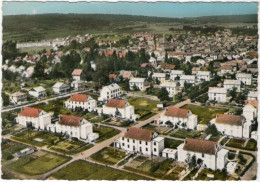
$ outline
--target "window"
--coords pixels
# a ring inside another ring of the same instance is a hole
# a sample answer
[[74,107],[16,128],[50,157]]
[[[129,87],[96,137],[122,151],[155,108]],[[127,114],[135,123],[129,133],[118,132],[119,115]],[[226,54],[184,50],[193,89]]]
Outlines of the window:
[[122,137],[123,142],[124,141],[124,137]]
[[141,141],[139,141],[139,144],[141,144]]
[[146,148],[146,151],[148,151],[148,148]]
[[156,146],[156,142],[154,142],[155,147]]
[[128,147],[129,148],[130,148],[129,144]]
[[154,152],[156,152],[156,148],[154,148]]
[[129,142],[129,139],[127,139],[127,142]]
[[135,143],[135,140],[133,140],[133,143]]
[[124,142],[123,144],[122,142],[122,146],[125,146]]
[[146,142],[146,145],[148,145],[148,142]]
[[203,152],[202,157],[204,157],[204,153]]

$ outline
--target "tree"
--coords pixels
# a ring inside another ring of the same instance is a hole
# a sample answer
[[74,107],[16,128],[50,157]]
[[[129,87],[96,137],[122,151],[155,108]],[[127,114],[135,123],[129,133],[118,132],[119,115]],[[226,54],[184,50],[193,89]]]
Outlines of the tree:
[[205,132],[207,135],[211,134],[213,136],[218,136],[219,134],[219,132],[216,127],[215,124],[211,124],[213,125],[209,125],[207,129],[206,128]]
[[2,93],[3,106],[5,106],[9,105],[9,96],[3,92]]
[[165,89],[167,88],[161,88],[158,93],[157,97],[162,101],[167,100],[169,100],[169,94],[167,90]]
[[173,122],[168,121],[165,123],[168,127],[172,127],[175,126],[171,123]]
[[28,141],[30,139],[31,131],[32,128],[33,130],[32,122],[27,122],[26,124],[28,135]]
[[45,75],[44,70],[44,63],[42,61],[38,61],[35,66],[34,71],[32,75],[33,78],[36,78],[43,79]]

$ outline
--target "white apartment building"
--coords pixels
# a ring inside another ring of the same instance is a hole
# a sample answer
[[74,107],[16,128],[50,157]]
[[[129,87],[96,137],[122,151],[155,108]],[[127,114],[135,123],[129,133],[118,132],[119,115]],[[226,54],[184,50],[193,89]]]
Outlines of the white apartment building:
[[247,99],[246,104],[243,108],[243,114],[241,114],[245,117],[246,121],[253,121],[258,115],[258,101],[256,100],[248,100]]
[[59,121],[54,124],[52,124],[48,125],[48,129],[49,131],[63,134],[67,135],[70,137],[74,137],[80,139],[92,141],[98,138],[100,136],[96,133],[93,133],[93,127],[91,123],[86,120],[82,117],[79,117],[71,115],[63,115],[59,116]]
[[174,81],[176,77],[180,77],[185,74],[184,73],[182,70],[171,70],[170,77],[170,79]]
[[166,73],[153,73],[152,78],[154,80],[158,79],[160,82],[165,81],[166,77]]
[[227,92],[228,91],[224,88],[213,87],[209,87],[208,95],[209,99],[209,101],[216,101],[220,103],[228,102],[227,101],[227,96],[226,98]]
[[247,85],[251,85],[252,77],[252,75],[251,74],[241,73],[237,73],[236,75],[236,79],[241,81],[243,84]]
[[46,92],[44,88],[41,86],[37,87],[36,87],[29,90],[29,95],[30,95],[36,98],[42,98],[46,96]]
[[145,78],[141,78],[135,77],[133,78],[131,78],[129,82],[129,86],[130,90],[133,90],[134,88],[134,84],[139,90],[144,91],[144,88]]
[[248,138],[250,137],[251,129],[251,125],[252,125],[251,121],[246,121],[244,117],[239,115],[223,114],[218,114],[215,119],[211,120],[211,123],[216,125],[217,128],[219,132],[220,132],[224,135],[231,136],[231,137]]
[[256,91],[249,91],[247,99],[250,100],[258,100],[258,92]]
[[53,88],[53,93],[56,94],[63,94],[69,92],[70,88],[70,86],[62,82],[57,82],[54,86],[53,84],[52,90]]
[[100,97],[97,99],[100,101],[106,101],[112,98],[116,98],[122,95],[121,89],[120,88],[118,84],[114,83],[112,84],[111,84],[107,86],[102,87],[102,89],[100,93]]
[[168,95],[169,97],[173,97],[177,92],[178,89],[177,82],[164,81],[160,83],[159,87],[162,88],[166,88],[167,92],[168,90]]
[[23,109],[18,115],[15,119],[17,123],[25,127],[27,127],[27,124],[31,123],[34,128],[37,129],[45,130],[47,126],[47,125],[51,124],[51,115],[48,113],[42,110],[42,109],[30,107],[24,107]]
[[98,110],[99,114],[104,114],[111,115],[111,116],[119,118],[132,120],[136,120],[136,116],[134,111],[134,107],[132,105],[131,106],[127,100],[111,99],[103,106],[103,108]]
[[83,94],[74,94],[65,102],[65,106],[66,108],[74,110],[74,109],[79,108],[83,109],[84,111],[87,110],[89,112],[96,111],[97,105],[97,101],[92,98],[91,96]]
[[196,75],[197,79],[197,81],[201,82],[202,81],[210,81],[211,75],[210,71],[198,71]]
[[189,83],[193,85],[194,85],[196,80],[195,75],[181,75],[180,78],[180,86],[183,87],[184,87],[184,83],[187,82],[185,83]]
[[236,91],[239,92],[240,92],[241,88],[241,81],[237,80],[225,79],[223,85],[223,87],[227,90],[233,90],[231,89],[236,88]]
[[162,114],[159,119],[159,124],[163,126],[166,126],[168,121],[170,121],[172,124],[174,129],[177,125],[178,128],[192,129],[195,129],[197,125],[198,121],[197,120],[197,116],[193,114],[192,113],[190,110],[186,109],[184,109],[172,106],[169,106]]
[[164,139],[163,137],[159,137],[157,133],[150,130],[147,130],[134,127],[130,127],[127,131],[124,135],[124,136],[115,141],[115,147],[122,149],[130,153],[138,153],[151,156],[160,156],[164,148]]
[[192,160],[193,156],[196,160],[197,164],[199,163],[203,166],[210,169],[215,170],[219,169],[220,170],[224,169],[228,161],[227,160],[228,150],[224,149],[221,149],[218,143],[213,141],[205,140],[200,139],[186,138],[185,143],[181,144],[177,147],[178,153],[178,161],[188,163]]

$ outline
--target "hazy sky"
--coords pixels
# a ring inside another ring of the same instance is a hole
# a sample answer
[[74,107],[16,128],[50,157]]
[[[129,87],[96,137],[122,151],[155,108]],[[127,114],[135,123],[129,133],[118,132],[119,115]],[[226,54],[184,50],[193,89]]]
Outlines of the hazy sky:
[[142,15],[149,16],[172,17],[194,17],[199,16],[222,15],[252,14],[256,14],[258,10],[258,3],[170,3],[166,2],[148,3],[140,3],[142,2],[134,3],[123,2],[117,3],[91,2],[90,3],[86,2],[71,3],[67,2],[3,2],[3,15],[30,14],[58,13],[62,13],[67,14],[67,13],[90,14],[119,14]]

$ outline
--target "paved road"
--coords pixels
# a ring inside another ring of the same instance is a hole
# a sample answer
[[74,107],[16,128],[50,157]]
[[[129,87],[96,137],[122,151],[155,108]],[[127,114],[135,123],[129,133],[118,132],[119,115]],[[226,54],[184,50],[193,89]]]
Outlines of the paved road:
[[17,109],[29,106],[31,106],[47,102],[52,101],[54,100],[63,98],[71,96],[71,94],[78,93],[83,93],[88,91],[90,90],[82,90],[84,91],[79,91],[73,92],[63,95],[58,96],[51,98],[43,100],[37,101],[36,102],[23,105],[20,105],[15,107],[4,109],[1,111],[2,113],[11,111]]

